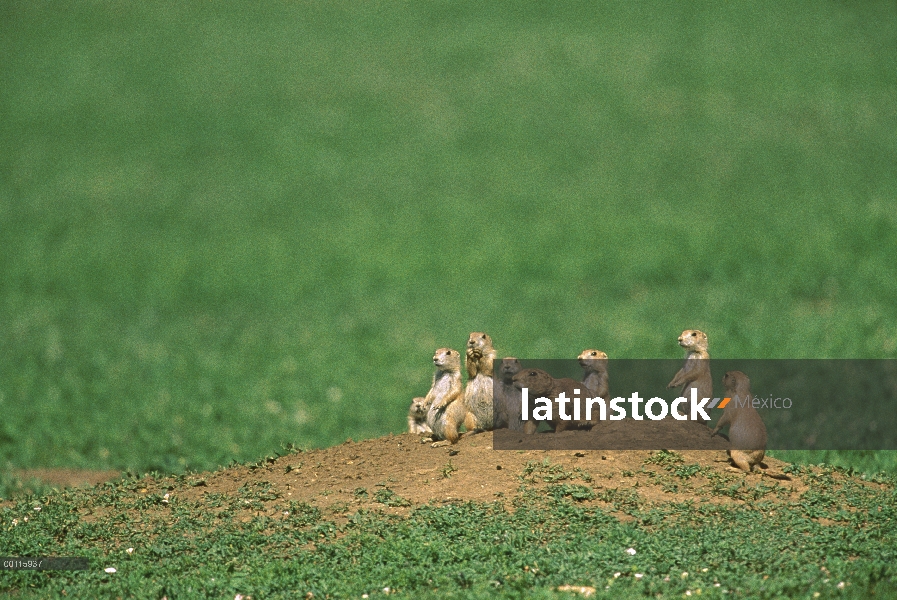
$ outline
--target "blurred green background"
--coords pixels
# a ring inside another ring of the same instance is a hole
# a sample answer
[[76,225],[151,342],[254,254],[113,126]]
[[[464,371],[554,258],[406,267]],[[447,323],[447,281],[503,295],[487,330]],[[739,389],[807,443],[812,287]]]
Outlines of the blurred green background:
[[0,22],[0,465],[180,471],[260,458],[288,443],[309,447],[404,431],[407,404],[429,388],[433,349],[463,346],[470,331],[489,331],[501,354],[562,359],[594,346],[614,357],[681,357],[675,338],[683,328],[702,328],[718,357],[896,357],[897,346],[897,8],[894,2],[533,2],[524,6],[493,2],[162,2],[1,0]]

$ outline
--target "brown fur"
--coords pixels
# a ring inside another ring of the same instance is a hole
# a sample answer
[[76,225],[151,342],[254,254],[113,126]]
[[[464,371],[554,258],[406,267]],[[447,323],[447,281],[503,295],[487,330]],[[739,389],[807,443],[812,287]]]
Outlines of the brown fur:
[[[521,391],[525,386],[529,391],[530,402],[539,397],[544,397],[553,402],[563,392],[569,398],[579,397],[581,401],[581,411],[585,412],[585,403],[583,399],[584,385],[580,382],[567,378],[556,379],[544,370],[538,369],[525,369],[513,376],[514,387]],[[559,417],[547,422],[554,428],[555,432],[560,432],[568,428],[575,428],[592,427],[597,423],[597,419],[587,420],[565,420]],[[534,434],[538,426],[538,421],[531,420],[524,423],[524,432],[528,434]],[[572,416],[573,412],[573,402],[568,402],[566,411]],[[557,411],[556,405],[553,411]]]
[[578,356],[578,360],[584,371],[582,383],[591,393],[593,397],[598,397],[610,401],[609,392],[607,365],[608,355],[601,350],[586,349]]
[[459,437],[458,430],[459,425],[463,422],[467,411],[464,406],[460,366],[460,355],[457,351],[447,348],[440,348],[434,353],[433,362],[436,367],[431,388],[424,401],[429,407],[427,415],[427,424],[432,432],[434,440],[445,440],[452,444],[456,443]]
[[713,398],[713,384],[710,369],[710,356],[708,350],[708,340],[706,334],[698,330],[684,330],[678,339],[679,345],[686,349],[685,364],[676,374],[667,387],[671,388],[681,386],[680,396],[690,398],[692,388],[696,388],[698,399],[705,398]]
[[494,426],[493,401],[493,364],[496,354],[491,338],[487,334],[480,332],[472,332],[469,337],[466,353],[466,365],[469,377],[464,392],[464,403],[468,413],[465,418],[465,428],[469,431],[493,430]]
[[413,434],[428,434],[432,433],[431,429],[426,423],[428,408],[425,397],[415,397],[412,402],[409,408],[408,419],[409,432]]
[[[766,428],[759,414],[751,404],[753,397],[750,387],[750,379],[741,371],[728,371],[722,379],[726,389],[726,396],[731,398],[712,432],[711,437],[717,434],[722,427],[729,426],[728,436],[732,447],[727,452],[732,463],[740,469],[747,472],[752,471],[754,466],[760,464],[765,455],[767,436]],[[748,404],[740,406],[735,399]]]
[[522,369],[518,359],[511,357],[506,357],[499,364],[499,373],[500,381],[496,382],[494,404],[495,415],[494,428],[508,428],[512,430],[523,430],[523,424],[521,417],[520,391],[513,386],[513,376]]

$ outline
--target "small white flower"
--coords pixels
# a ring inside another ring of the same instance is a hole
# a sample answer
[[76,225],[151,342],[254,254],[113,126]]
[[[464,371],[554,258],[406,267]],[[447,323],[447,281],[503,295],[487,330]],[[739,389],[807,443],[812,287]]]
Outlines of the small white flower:
[[842,581],[837,584],[837,588],[840,589],[844,589],[845,585],[845,583],[846,582]]
[[641,579],[643,576],[643,574],[641,573],[635,573],[634,576],[637,579]]
[[369,596],[366,592],[365,594],[362,594],[362,598],[365,599],[369,598]]
[[689,573],[688,572],[684,572],[681,574],[681,578],[684,579],[688,577]]
[[618,578],[622,575],[621,574],[620,572],[615,572],[613,576],[615,577],[613,578]]
[[132,547],[126,549],[127,554],[132,555],[134,551],[134,548]]
[[388,587],[384,587],[382,591],[383,591],[384,594],[389,594],[391,591],[390,587],[386,586]]
[[705,573],[708,572],[709,569],[707,568],[702,568],[701,571]]
[[689,590],[686,590],[685,594],[687,595],[685,596],[691,596],[692,594],[693,593]]
[[283,514],[283,516],[289,516],[289,511],[284,511]]
[[109,567],[103,570],[106,571],[104,572],[111,574],[115,573],[118,571],[113,567]]
[[244,599],[243,595],[239,594],[236,594],[234,600],[242,600]]
[[720,587],[721,585],[720,583],[716,583],[715,582],[714,587]]
[[625,551],[631,555],[635,555],[636,554],[636,550],[633,548],[629,548]]
[[39,512],[42,510],[42,507],[38,506],[35,506],[33,509],[34,511]]
[[23,518],[23,522],[28,522],[29,518],[26,516],[24,517]]
[[12,524],[14,527],[18,525],[18,519],[12,519]]

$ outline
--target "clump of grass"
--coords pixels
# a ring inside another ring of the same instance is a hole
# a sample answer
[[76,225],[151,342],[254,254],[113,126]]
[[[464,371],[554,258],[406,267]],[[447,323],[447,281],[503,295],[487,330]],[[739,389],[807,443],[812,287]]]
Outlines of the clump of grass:
[[393,491],[387,488],[381,488],[375,493],[374,500],[379,503],[392,507],[403,507],[410,506],[411,503],[397,494]]

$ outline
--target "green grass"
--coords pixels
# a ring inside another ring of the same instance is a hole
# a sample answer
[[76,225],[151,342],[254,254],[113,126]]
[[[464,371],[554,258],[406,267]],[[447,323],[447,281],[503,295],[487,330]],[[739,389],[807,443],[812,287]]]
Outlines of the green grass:
[[[892,2],[845,3],[535,4],[514,7],[483,2],[367,3],[48,2],[0,2],[0,461],[10,467],[60,466],[180,471],[255,459],[289,443],[310,448],[402,430],[409,399],[427,391],[435,347],[460,347],[471,330],[488,330],[502,354],[563,359],[595,346],[615,357],[678,357],[676,337],[684,327],[708,331],[714,355],[722,357],[895,357],[897,346],[893,249],[897,243],[897,104],[897,16]],[[861,460],[863,470],[895,470],[892,453]]]
[[[311,591],[315,598],[382,597],[384,588],[401,598],[569,597],[553,591],[560,585],[592,585],[603,598],[706,596],[712,598],[848,597],[897,597],[897,517],[893,478],[872,486],[833,469],[793,468],[792,478],[808,486],[797,501],[789,500],[791,486],[698,468],[708,479],[695,502],[648,504],[625,481],[597,483],[547,462],[529,464],[520,475],[522,495],[506,502],[418,506],[402,518],[342,505],[332,510],[346,515],[341,519],[312,505],[284,498],[283,490],[264,481],[248,482],[234,495],[206,494],[201,501],[180,500],[179,491],[188,481],[172,482],[170,497],[139,491],[145,482],[132,478],[91,491],[70,491],[41,498],[32,496],[0,510],[0,539],[7,555],[87,556],[89,571],[5,572],[0,581],[0,592],[15,592],[24,597],[152,597],[206,597],[301,598]],[[645,464],[657,486],[682,485],[697,474],[674,453],[659,453]],[[403,499],[384,488],[382,504],[398,506]],[[586,502],[595,498],[607,503],[605,509]]]

